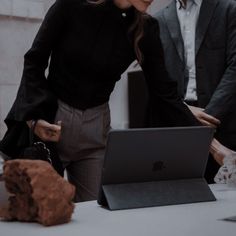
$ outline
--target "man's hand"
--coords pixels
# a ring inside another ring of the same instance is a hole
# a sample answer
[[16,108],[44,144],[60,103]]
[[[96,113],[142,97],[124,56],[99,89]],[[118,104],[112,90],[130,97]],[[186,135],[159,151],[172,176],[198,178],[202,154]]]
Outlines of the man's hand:
[[229,156],[233,154],[235,155],[235,152],[232,150],[228,148],[223,145],[218,141],[215,139],[213,139],[213,140],[210,147],[210,152],[214,158],[218,163],[218,164],[223,165],[223,161],[226,156]]
[[188,105],[188,107],[196,118],[204,125],[209,126],[215,128],[220,124],[220,120],[219,120],[216,118],[204,112],[204,109],[197,107]]
[[[42,141],[58,142],[60,138],[61,132],[61,121],[58,121],[57,124],[51,124],[44,120],[38,120],[35,127],[34,132]],[[31,121],[27,121],[27,125],[31,128],[32,123]]]

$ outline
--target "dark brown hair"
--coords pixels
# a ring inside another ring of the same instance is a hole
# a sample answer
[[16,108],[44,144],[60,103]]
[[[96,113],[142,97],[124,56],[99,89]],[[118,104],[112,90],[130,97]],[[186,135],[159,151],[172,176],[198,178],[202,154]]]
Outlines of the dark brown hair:
[[[141,64],[143,60],[143,56],[139,45],[140,41],[142,38],[144,34],[144,22],[148,15],[144,13],[142,13],[135,9],[135,16],[133,24],[131,25],[129,29],[129,33],[133,35],[134,38],[133,43],[134,48],[137,59],[139,63],[140,64]],[[105,2],[107,0],[87,0],[88,3],[95,4],[101,4]]]
[[144,34],[144,27],[145,19],[146,19],[148,15],[140,12],[139,11],[135,9],[135,18],[133,23],[130,27],[129,32],[133,34],[134,40],[133,39],[134,48],[137,59],[140,65],[142,63],[143,59],[143,55],[140,49],[139,43],[142,38]]

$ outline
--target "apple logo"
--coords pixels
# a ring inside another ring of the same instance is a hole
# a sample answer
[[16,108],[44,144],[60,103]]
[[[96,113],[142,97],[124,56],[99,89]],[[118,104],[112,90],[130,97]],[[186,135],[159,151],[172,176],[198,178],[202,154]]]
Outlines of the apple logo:
[[153,166],[152,171],[161,171],[166,168],[163,161],[157,161],[153,163]]

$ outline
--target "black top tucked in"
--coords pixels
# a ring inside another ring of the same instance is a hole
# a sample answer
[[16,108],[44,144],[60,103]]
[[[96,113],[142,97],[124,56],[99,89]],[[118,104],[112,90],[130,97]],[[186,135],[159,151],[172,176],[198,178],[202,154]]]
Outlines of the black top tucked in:
[[[49,10],[42,24],[30,50],[25,55],[24,70],[19,90],[14,104],[5,121],[8,126],[8,131],[0,146],[0,150],[4,150],[4,146],[12,147],[7,143],[7,136],[10,144],[12,141],[10,129],[15,123],[33,119],[44,119],[52,123],[57,109],[57,100],[59,99],[71,106],[82,110],[103,104],[108,101],[109,97],[121,75],[136,58],[133,45],[134,40],[129,30],[137,10],[132,7],[127,10],[122,10],[115,6],[112,0],[108,0],[101,4],[91,4],[84,0],[57,0]],[[169,79],[164,64],[163,52],[159,36],[159,26],[156,20],[149,16],[144,25],[144,35],[140,43],[140,47],[143,55],[143,62],[141,66],[144,72],[149,92],[150,99],[154,114],[155,126],[182,126],[199,124],[177,95],[177,83]],[[49,64],[49,74],[45,77],[45,71]]]
[[[88,3],[86,0],[57,0],[49,10],[42,24],[30,50],[26,54],[23,75],[17,98],[8,118],[20,121],[35,118],[42,118],[47,119],[48,113],[50,113],[55,99],[59,99],[76,108],[84,110],[107,102],[117,80],[119,80],[121,75],[135,59],[135,55],[133,45],[133,39],[129,32],[129,28],[133,22],[135,11],[133,7],[123,11],[114,5],[113,1],[109,0],[102,4],[96,5]],[[159,36],[159,27],[156,20],[148,18],[145,25],[144,36],[140,44],[144,60],[143,64],[141,65],[148,83],[150,90],[154,94],[155,100],[160,99],[173,103],[178,103],[178,99],[175,95],[175,84],[167,79],[167,73],[164,67],[163,53]],[[46,79],[45,75],[45,70],[48,65],[50,57],[49,73]]]

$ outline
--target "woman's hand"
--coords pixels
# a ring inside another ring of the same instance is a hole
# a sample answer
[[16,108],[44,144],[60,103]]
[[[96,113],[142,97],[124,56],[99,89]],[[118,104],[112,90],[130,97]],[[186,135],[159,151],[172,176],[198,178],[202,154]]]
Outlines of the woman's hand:
[[195,117],[204,125],[209,126],[215,128],[220,124],[220,120],[219,120],[216,118],[204,112],[204,109],[197,107],[188,105],[188,107]]
[[[34,133],[43,141],[58,142],[60,138],[61,132],[61,121],[58,121],[57,124],[51,124],[44,120],[40,120],[42,119],[38,120],[36,124],[34,129]],[[27,121],[27,125],[31,128],[32,124],[32,121]]]

